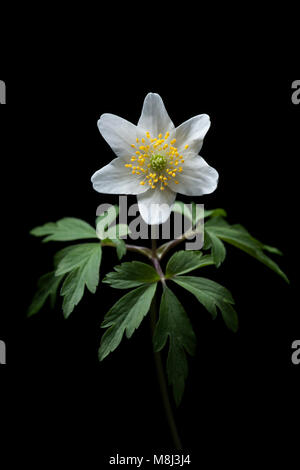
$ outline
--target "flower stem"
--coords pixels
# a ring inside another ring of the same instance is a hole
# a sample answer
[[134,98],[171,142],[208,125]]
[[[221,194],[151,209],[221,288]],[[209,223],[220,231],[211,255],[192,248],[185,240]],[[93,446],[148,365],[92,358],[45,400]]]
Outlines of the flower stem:
[[[167,384],[165,376],[164,371],[162,360],[160,352],[154,352],[154,357],[158,380],[162,399],[165,411],[166,416],[173,441],[176,450],[183,450],[181,442],[176,425],[169,397]],[[151,303],[150,314],[150,321],[151,325],[152,337],[153,338],[155,328],[157,319],[156,293]],[[154,260],[157,259],[157,266],[161,272],[157,271],[161,278],[164,288],[166,286],[164,278],[160,276],[163,275],[158,259],[156,257],[156,241],[152,239],[152,249],[153,257],[152,261],[155,267],[156,267]]]

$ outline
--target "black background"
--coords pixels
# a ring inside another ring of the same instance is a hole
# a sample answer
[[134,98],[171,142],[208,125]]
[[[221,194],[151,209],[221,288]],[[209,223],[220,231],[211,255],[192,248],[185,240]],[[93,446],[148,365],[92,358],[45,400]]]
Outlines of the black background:
[[[190,316],[198,339],[197,356],[190,360],[190,372],[183,401],[176,415],[184,447],[198,466],[208,457],[211,466],[221,463],[239,466],[248,463],[293,462],[299,431],[299,367],[291,363],[291,343],[300,337],[299,313],[297,308],[298,220],[298,179],[296,167],[299,155],[299,130],[300,108],[291,103],[291,80],[232,72],[209,76],[185,65],[170,63],[164,66],[159,61],[151,67],[137,67],[130,61],[100,56],[97,62],[75,66],[61,60],[56,70],[38,64],[33,72],[21,66],[19,74],[0,76],[7,84],[7,105],[1,107],[2,201],[2,305],[0,319],[0,338],[7,344],[7,365],[1,367],[0,374],[6,441],[20,451],[25,462],[38,465],[45,461],[83,462],[86,467],[103,465],[111,454],[144,455],[172,451],[172,444],[160,399],[152,356],[149,319],[145,319],[130,341],[124,339],[118,349],[100,364],[96,356],[101,336],[100,324],[104,315],[122,293],[101,284],[96,295],[87,294],[68,320],[64,320],[60,308],[52,311],[46,307],[35,317],[26,320],[26,310],[34,293],[37,278],[51,268],[52,256],[62,244],[42,244],[27,233],[32,227],[67,216],[79,217],[93,224],[97,206],[104,202],[117,203],[117,197],[101,195],[93,191],[89,178],[93,173],[112,159],[114,155],[97,130],[97,120],[104,111],[116,114],[136,123],[139,117],[144,97],[150,91],[160,93],[175,127],[195,114],[208,113],[213,121],[200,154],[220,173],[219,188],[211,195],[193,199],[209,208],[222,207],[227,210],[230,222],[243,224],[259,239],[282,250],[285,256],[277,260],[291,281],[290,286],[266,267],[233,248],[228,247],[227,260],[218,270],[208,266],[205,274],[232,290],[240,320],[240,330],[235,335],[227,330],[219,316],[214,323],[193,297],[174,287]],[[109,248],[104,254],[101,270],[102,276],[118,262],[114,252]],[[9,455],[13,462],[17,452]]]

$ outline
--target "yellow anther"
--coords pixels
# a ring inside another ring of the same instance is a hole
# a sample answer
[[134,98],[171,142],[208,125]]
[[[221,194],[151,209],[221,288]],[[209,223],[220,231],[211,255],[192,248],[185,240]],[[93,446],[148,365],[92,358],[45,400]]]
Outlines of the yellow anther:
[[154,181],[154,183],[157,183],[158,182],[158,178],[155,178]]
[[179,161],[177,159],[174,164],[177,166],[179,163]]
[[145,143],[145,139],[143,138],[141,139],[142,143]]
[[137,144],[139,141],[139,139],[137,137],[136,140]]
[[184,163],[184,159],[183,160],[182,158],[181,163]]
[[168,146],[168,144],[164,144],[163,149],[165,150]]
[[160,190],[164,190],[165,189],[162,185],[160,188]]
[[151,189],[155,189],[156,186],[154,185],[150,186],[153,188]]
[[190,146],[188,145],[189,144],[185,145],[184,149],[186,149]]
[[136,170],[138,168],[135,166],[133,166],[133,170]]
[[166,181],[167,179],[167,177],[163,177],[163,180]]
[[172,173],[172,177],[175,177],[177,175],[174,173]]
[[166,140],[169,136],[170,135],[169,132],[166,132],[165,137]]
[[140,152],[138,151],[134,152],[138,155],[140,155]]
[[174,180],[175,184],[179,184],[179,183],[176,179],[175,182]]
[[135,148],[135,144],[131,144],[131,147],[134,148]]
[[145,181],[141,181],[140,184],[141,185],[145,185]]
[[136,157],[131,157],[131,161],[135,161],[136,159]]
[[158,136],[159,140],[160,139],[162,138],[162,134],[160,133]]
[[177,141],[176,140],[175,138],[169,143],[173,144]]
[[132,174],[135,174],[136,173],[134,169],[132,172]]

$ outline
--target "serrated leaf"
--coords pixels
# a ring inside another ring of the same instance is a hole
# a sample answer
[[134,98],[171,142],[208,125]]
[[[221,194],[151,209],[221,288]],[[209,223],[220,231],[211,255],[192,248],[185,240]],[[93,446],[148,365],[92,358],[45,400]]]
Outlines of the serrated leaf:
[[196,269],[206,266],[214,264],[213,258],[209,255],[202,256],[204,254],[200,251],[187,251],[181,250],[172,255],[167,264],[166,269],[166,277],[168,278],[177,275],[187,273]]
[[109,284],[114,288],[121,289],[126,289],[136,287],[148,283],[152,283],[156,282],[160,280],[160,278],[156,271],[151,265],[138,261],[133,261],[131,262],[126,262],[114,267],[114,271],[107,274],[102,282]]
[[63,276],[56,277],[54,271],[41,276],[37,285],[37,290],[34,296],[31,304],[28,309],[27,314],[29,317],[39,312],[45,303],[48,298],[50,298],[51,306],[53,308],[55,301],[57,292],[59,285],[62,280]]
[[74,246],[75,245],[71,245],[71,246],[64,247],[64,248],[56,252],[54,256],[54,267],[57,268],[60,262],[67,254],[73,250]]
[[209,220],[205,225],[205,234],[210,236],[214,236],[240,249],[264,264],[275,272],[287,282],[289,282],[288,278],[280,268],[276,262],[275,262],[264,253],[264,250],[279,254],[280,252],[276,248],[267,246],[262,243],[250,235],[250,234],[242,225],[234,225],[230,226],[224,219],[217,217]]
[[99,282],[99,272],[102,252],[100,243],[91,243],[89,244],[75,245],[68,250],[65,255],[60,261],[55,274],[58,276],[68,273],[61,288],[61,295],[64,297],[63,302],[63,310],[65,317],[68,317],[75,307],[80,301],[84,293],[85,285],[91,293],[95,293],[97,287]]
[[158,352],[162,350],[169,337],[169,347],[167,361],[167,374],[169,383],[173,388],[174,397],[177,407],[180,403],[183,395],[186,380],[188,373],[188,366],[186,352],[192,355],[195,353],[196,341],[196,337],[189,319],[182,305],[172,291],[167,287],[165,287],[162,296],[160,306],[159,319],[156,326],[153,339],[154,351]]
[[171,279],[185,289],[193,294],[198,300],[211,314],[214,319],[217,315],[217,307],[219,308],[226,324],[232,331],[236,332],[238,328],[238,320],[237,315],[232,306],[227,306],[235,303],[230,292],[225,288],[216,282],[206,278],[187,276],[178,276],[178,277]]
[[124,332],[126,332],[126,337],[130,338],[135,330],[139,327],[143,319],[148,312],[154,295],[155,294],[157,283],[149,285],[141,286],[136,289],[131,291],[117,301],[105,316],[101,328],[109,328],[102,337],[99,352],[99,360],[103,360],[109,353],[114,351],[121,342]]
[[31,230],[30,233],[35,236],[40,237],[48,235],[47,237],[43,239],[43,242],[56,241],[69,241],[74,240],[85,239],[98,238],[95,229],[90,225],[84,221],[80,219],[74,218],[64,218],[54,223],[47,223],[42,226],[37,227]]
[[[83,243],[75,245],[66,248],[65,251],[61,250],[61,259],[57,267],[56,271],[56,275],[60,275],[65,274],[79,267],[88,263],[93,256],[95,252],[101,252],[101,247],[100,243]],[[56,260],[58,255],[56,254]]]

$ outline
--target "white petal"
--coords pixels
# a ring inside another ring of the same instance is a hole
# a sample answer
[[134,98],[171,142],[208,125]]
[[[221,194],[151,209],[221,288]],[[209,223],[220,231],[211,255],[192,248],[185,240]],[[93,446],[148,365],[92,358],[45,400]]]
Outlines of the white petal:
[[133,148],[132,150],[131,144],[135,144],[137,135],[137,128],[135,125],[124,119],[112,114],[103,114],[100,118],[98,122],[98,127],[100,132],[104,138],[118,157],[128,157],[132,154]]
[[182,164],[183,169],[182,173],[178,173],[175,179],[179,182],[176,185],[173,179],[169,181],[169,185],[172,190],[185,195],[192,196],[198,196],[211,193],[217,188],[219,174],[214,168],[209,166],[203,158],[197,155],[193,155],[185,161],[183,165]]
[[124,167],[124,158],[116,158],[110,163],[94,173],[91,179],[94,188],[98,193],[119,194],[133,194],[135,195],[146,191],[148,188],[139,184],[142,180],[144,176],[134,175],[132,174],[129,168]]
[[151,225],[164,223],[169,217],[171,212],[172,206],[174,202],[177,194],[168,188],[166,186],[164,191],[162,191],[158,188],[154,189],[150,189],[144,193],[137,196],[139,210],[142,217],[147,224]]
[[142,113],[137,126],[142,128],[146,131],[150,132],[151,136],[157,137],[160,133],[164,134],[168,131],[170,132],[174,129],[174,125],[169,116],[164,105],[162,98],[158,94],[154,93],[149,93],[146,97],[143,104]]
[[176,145],[180,152],[184,147],[185,145],[189,145],[188,150],[198,154],[201,149],[203,144],[203,140],[206,134],[210,127],[210,119],[208,115],[204,114],[193,117],[183,123],[176,129]]

